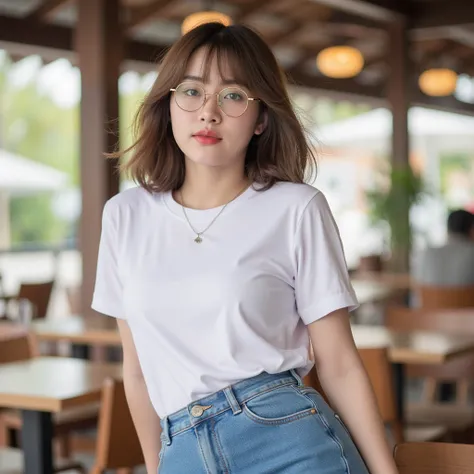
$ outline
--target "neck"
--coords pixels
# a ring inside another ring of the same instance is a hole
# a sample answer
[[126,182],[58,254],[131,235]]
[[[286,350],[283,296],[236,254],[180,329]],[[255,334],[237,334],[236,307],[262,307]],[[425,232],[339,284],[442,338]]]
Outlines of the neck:
[[187,175],[183,185],[174,195],[176,201],[188,208],[200,210],[209,209],[225,205],[234,199],[250,185],[249,179],[242,174],[237,175],[223,176],[203,176]]

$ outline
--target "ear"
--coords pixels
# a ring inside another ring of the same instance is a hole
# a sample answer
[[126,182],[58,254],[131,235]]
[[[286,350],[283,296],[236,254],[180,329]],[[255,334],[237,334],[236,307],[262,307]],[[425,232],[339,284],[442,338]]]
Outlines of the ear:
[[267,126],[268,122],[268,114],[266,110],[264,110],[261,114],[256,125],[254,132],[255,135],[260,135],[263,133]]

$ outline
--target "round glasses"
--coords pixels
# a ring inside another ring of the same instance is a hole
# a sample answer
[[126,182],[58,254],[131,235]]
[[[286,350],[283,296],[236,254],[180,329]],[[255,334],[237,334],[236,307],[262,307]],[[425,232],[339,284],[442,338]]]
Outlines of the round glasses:
[[206,94],[202,86],[196,83],[190,82],[183,82],[173,89],[169,89],[174,93],[175,100],[178,107],[185,111],[191,112],[199,110],[205,104],[207,96],[217,95],[217,104],[225,115],[236,118],[244,114],[248,107],[249,101],[257,101],[260,99],[249,97],[245,91],[237,87],[228,87],[215,94]]

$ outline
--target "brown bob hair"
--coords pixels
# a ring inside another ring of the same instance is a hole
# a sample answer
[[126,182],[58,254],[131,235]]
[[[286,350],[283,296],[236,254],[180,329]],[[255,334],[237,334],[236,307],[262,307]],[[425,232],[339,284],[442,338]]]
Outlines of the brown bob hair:
[[150,192],[164,192],[177,190],[183,185],[185,174],[185,164],[184,155],[176,143],[172,132],[170,114],[171,89],[177,86],[184,77],[189,59],[200,48],[206,48],[206,63],[203,71],[208,71],[210,62],[215,56],[221,72],[224,60],[232,67],[235,80],[248,88],[252,95],[260,99],[261,113],[267,113],[267,125],[263,133],[252,137],[246,153],[245,172],[251,182],[262,184],[261,190],[269,188],[279,181],[303,183],[308,176],[316,174],[316,159],[306,133],[293,108],[287,91],[285,75],[271,50],[261,37],[248,27],[241,25],[225,26],[219,23],[208,23],[195,28],[179,39],[169,50],[160,64],[156,81],[139,108],[133,124],[133,144],[125,150],[107,155],[118,159],[131,151],[131,158],[120,166],[135,182]]

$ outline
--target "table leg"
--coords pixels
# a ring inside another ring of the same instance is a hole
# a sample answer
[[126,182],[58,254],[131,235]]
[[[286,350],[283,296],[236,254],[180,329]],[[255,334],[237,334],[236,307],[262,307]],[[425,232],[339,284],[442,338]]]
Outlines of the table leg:
[[21,436],[25,462],[25,474],[49,474],[53,473],[52,440],[53,434],[53,429],[51,413],[38,411],[26,410],[22,410],[23,423]]
[[398,418],[402,423],[404,419],[404,406],[405,384],[405,367],[403,364],[395,363],[393,365],[394,379],[396,398],[396,406]]

